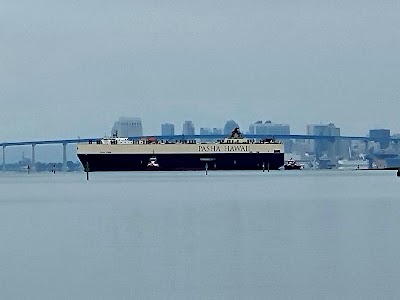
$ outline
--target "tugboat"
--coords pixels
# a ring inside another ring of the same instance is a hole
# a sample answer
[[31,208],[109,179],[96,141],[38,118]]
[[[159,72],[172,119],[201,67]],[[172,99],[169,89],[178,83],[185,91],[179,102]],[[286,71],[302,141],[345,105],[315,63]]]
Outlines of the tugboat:
[[151,171],[159,170],[159,164],[157,162],[157,158],[154,156],[152,156],[149,160],[149,161],[147,165],[146,170]]
[[284,165],[284,169],[287,170],[300,170],[302,169],[302,165],[297,164],[296,161],[291,158],[292,159],[289,159],[287,163]]

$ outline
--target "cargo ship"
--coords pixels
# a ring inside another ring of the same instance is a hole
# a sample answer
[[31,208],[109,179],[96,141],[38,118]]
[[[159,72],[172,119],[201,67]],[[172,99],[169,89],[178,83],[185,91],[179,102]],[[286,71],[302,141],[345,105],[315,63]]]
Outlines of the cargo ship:
[[255,140],[242,137],[239,128],[235,128],[229,137],[213,142],[202,143],[195,140],[158,140],[154,138],[149,138],[138,140],[132,140],[128,138],[114,137],[91,141],[77,144],[77,155],[83,166],[90,171],[146,171],[151,170],[170,171],[193,170],[261,170],[266,169],[277,170],[284,165],[284,158],[283,143],[272,139]]

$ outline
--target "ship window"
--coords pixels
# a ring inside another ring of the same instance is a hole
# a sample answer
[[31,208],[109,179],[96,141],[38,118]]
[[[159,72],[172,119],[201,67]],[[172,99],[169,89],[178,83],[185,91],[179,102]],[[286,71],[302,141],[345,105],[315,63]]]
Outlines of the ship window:
[[274,150],[274,153],[280,153],[280,150]]

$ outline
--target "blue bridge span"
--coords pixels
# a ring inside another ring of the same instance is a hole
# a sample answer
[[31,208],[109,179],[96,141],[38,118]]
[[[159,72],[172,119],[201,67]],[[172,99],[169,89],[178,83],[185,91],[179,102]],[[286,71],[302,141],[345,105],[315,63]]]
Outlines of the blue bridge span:
[[[5,149],[8,147],[23,146],[30,145],[32,148],[32,157],[31,161],[33,168],[35,164],[35,147],[38,145],[51,145],[58,144],[63,146],[63,170],[67,171],[67,161],[66,148],[68,144],[86,143],[92,141],[101,140],[103,137],[95,137],[91,138],[63,139],[30,141],[8,142],[0,142],[0,145],[3,150],[2,154],[3,160],[3,170],[5,170],[6,162],[6,154]],[[364,136],[332,136],[310,135],[293,134],[289,135],[271,135],[249,134],[243,134],[244,137],[252,139],[263,139],[268,138],[278,140],[326,140],[333,143],[339,140],[355,140],[362,141],[366,143],[378,140]],[[167,136],[155,135],[147,135],[143,136],[137,136],[127,137],[131,140],[137,140],[153,138],[160,140],[177,140],[181,141],[184,140],[207,139],[224,139],[227,135],[171,135]],[[398,143],[400,142],[400,138],[391,138],[390,141]]]

